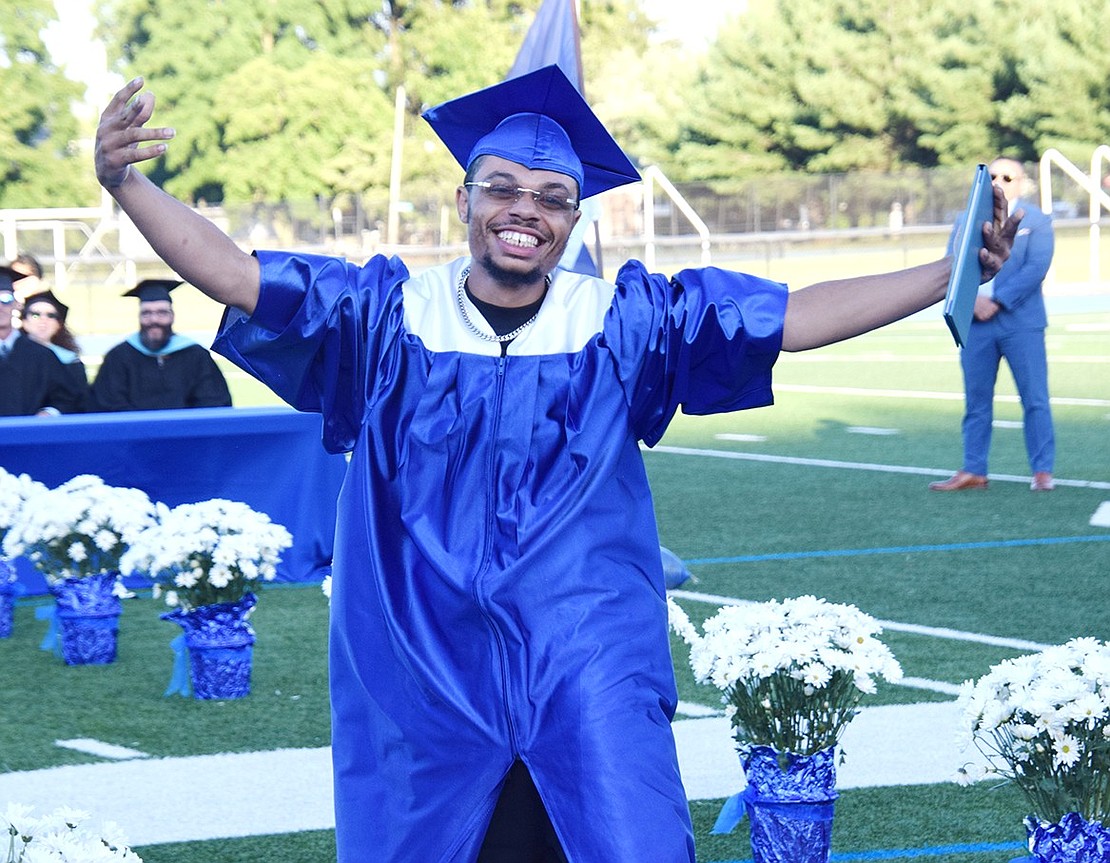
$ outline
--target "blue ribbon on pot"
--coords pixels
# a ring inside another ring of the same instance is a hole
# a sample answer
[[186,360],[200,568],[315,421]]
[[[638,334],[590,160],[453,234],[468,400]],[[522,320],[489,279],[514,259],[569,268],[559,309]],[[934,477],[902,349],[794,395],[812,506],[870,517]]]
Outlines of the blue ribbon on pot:
[[189,655],[184,633],[178,635],[170,642],[170,646],[174,653],[174,663],[171,678],[163,697],[179,694],[188,698],[191,694],[191,685],[189,671]]
[[62,650],[58,632],[56,609],[55,604],[46,605],[35,607],[35,620],[48,620],[48,628],[40,645],[41,650],[53,652],[57,658],[62,658]]
[[745,816],[747,800],[752,796],[750,785],[742,791],[728,798],[725,802],[710,832],[712,834],[724,834],[731,833]]
[[660,546],[660,551],[664,574],[666,590],[676,589],[691,578],[691,574],[682,560],[674,553],[665,547]]
[[746,813],[755,823],[754,808],[769,812],[778,812],[797,820],[814,822],[831,821],[833,817],[833,802],[837,796],[835,789],[835,746],[810,755],[782,754],[768,746],[752,746],[740,755],[747,782],[746,787],[738,794],[728,799],[722,808],[712,833],[730,833]]
[[753,805],[758,803],[762,809],[781,812],[795,819],[816,822],[833,820],[833,806],[831,802],[804,803],[796,802],[777,802],[765,799],[760,800],[754,788],[750,785],[726,800],[710,833],[715,834],[724,834],[731,833],[750,810]]

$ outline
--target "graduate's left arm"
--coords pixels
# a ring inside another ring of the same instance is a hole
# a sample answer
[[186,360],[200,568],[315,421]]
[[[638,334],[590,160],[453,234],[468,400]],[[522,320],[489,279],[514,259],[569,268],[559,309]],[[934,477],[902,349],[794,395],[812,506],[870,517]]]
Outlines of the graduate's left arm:
[[[782,350],[787,351],[802,351],[848,339],[909,316],[944,299],[951,273],[952,259],[947,257],[931,263],[891,273],[822,282],[789,293],[784,323]],[[1009,256],[1023,211],[1008,217],[1006,200],[1000,188],[994,187],[994,220],[983,223],[983,247],[980,252],[981,280],[985,282],[996,275]]]

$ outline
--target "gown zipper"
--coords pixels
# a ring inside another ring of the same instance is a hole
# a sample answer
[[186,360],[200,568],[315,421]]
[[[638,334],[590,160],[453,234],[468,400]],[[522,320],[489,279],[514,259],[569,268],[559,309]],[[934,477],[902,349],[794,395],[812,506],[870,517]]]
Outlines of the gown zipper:
[[487,466],[488,488],[482,560],[473,584],[472,594],[494,636],[500,665],[503,706],[511,750],[514,760],[518,754],[517,737],[510,708],[509,673],[504,636],[488,610],[480,589],[480,581],[488,574],[492,561],[492,554],[495,523],[497,479],[494,467],[496,456],[496,446],[501,424],[506,364],[506,357],[503,353],[497,360],[494,411],[494,425],[490,438],[492,442]]

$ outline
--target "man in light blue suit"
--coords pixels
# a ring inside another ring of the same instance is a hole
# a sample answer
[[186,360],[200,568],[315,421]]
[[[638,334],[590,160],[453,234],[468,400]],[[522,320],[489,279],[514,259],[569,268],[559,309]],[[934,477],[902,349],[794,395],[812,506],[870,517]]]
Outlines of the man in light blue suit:
[[[1047,365],[1044,333],[1047,321],[1042,285],[1054,253],[1054,233],[1050,217],[1034,205],[1023,202],[1020,197],[1027,183],[1021,162],[1001,156],[990,164],[991,181],[1003,189],[1011,215],[1020,209],[1025,211],[1010,257],[994,279],[981,285],[966,346],[961,351],[966,404],[962,427],[964,450],[963,468],[948,480],[929,484],[934,491],[956,491],[986,488],[988,459],[992,428],[994,390],[1001,358],[1005,358],[1013,374],[1023,409],[1024,438],[1032,475],[1031,490],[1048,492],[1054,488],[1053,476],[1055,444],[1047,379]],[[950,255],[962,223],[956,223],[947,247]]]

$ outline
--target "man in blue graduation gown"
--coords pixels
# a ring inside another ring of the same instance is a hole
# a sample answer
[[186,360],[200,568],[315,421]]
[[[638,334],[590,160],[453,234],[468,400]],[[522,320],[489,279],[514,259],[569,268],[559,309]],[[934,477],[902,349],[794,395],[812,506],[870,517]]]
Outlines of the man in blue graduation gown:
[[[691,825],[670,726],[677,697],[669,653],[663,575],[651,499],[638,445],[658,442],[675,410],[704,414],[771,404],[770,371],[779,351],[813,348],[881,326],[943,299],[951,267],[947,260],[893,274],[823,283],[791,293],[781,284],[715,269],[687,270],[668,280],[630,261],[613,283],[556,269],[584,198],[638,178],[634,168],[558,69],[548,67],[432,109],[425,116],[467,172],[454,201],[468,232],[469,256],[413,276],[398,258],[374,257],[363,265],[321,255],[269,252],[247,255],[209,223],[156,188],[130,164],[162,154],[173,130],[146,127],[154,105],[139,79],[122,88],[104,112],[98,132],[97,175],[167,263],[229,309],[215,347],[301,409],[323,413],[325,447],[353,454],[339,505],[332,601],[330,660],[337,846],[342,863],[536,861],[671,863],[695,860]],[[987,277],[1005,260],[1014,230],[1000,197],[982,258]]]
[[207,349],[192,340],[173,331],[174,315],[170,291],[182,284],[181,280],[161,279],[145,279],[123,295],[139,299],[139,330],[107,352],[92,386],[92,401],[96,411],[156,410],[231,406],[232,400],[224,377]]

